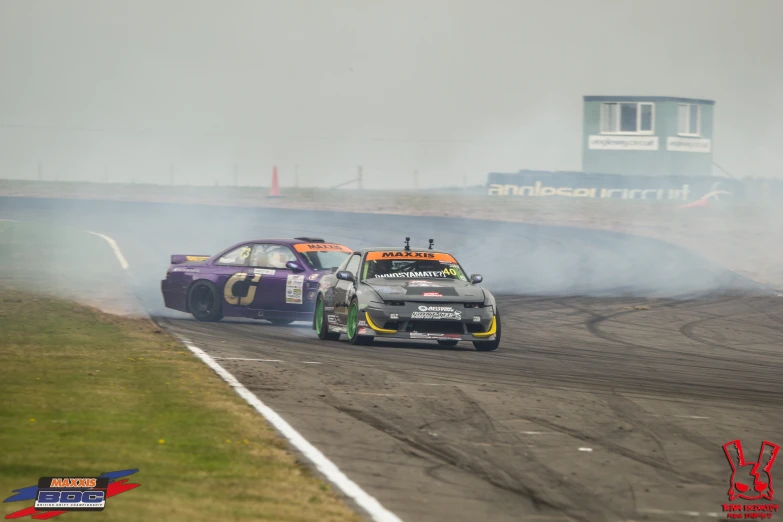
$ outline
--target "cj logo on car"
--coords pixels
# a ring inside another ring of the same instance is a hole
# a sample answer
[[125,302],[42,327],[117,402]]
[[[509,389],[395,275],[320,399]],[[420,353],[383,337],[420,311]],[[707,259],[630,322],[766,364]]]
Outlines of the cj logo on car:
[[781,446],[763,440],[757,461],[747,463],[740,440],[735,440],[722,445],[732,470],[730,481],[730,487],[728,491],[729,500],[733,501],[737,498],[748,500],[755,500],[764,498],[772,501],[774,494],[772,476],[772,467],[779,450]]

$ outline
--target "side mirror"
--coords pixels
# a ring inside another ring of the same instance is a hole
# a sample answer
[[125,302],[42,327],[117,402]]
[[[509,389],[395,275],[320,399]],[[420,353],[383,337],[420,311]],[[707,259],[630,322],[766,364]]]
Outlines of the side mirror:
[[351,272],[347,271],[338,271],[336,274],[337,279],[352,282],[356,281],[354,276]]
[[290,269],[294,271],[304,271],[304,268],[296,261],[289,261],[285,263],[286,268]]
[[477,284],[482,282],[484,277],[480,274],[471,274],[470,276],[470,280],[471,284]]

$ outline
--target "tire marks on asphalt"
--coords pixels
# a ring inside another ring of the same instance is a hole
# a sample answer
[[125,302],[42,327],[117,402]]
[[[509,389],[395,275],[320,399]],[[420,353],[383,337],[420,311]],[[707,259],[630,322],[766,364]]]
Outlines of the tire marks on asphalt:
[[[675,483],[684,493],[671,499],[672,512],[710,512],[724,492],[723,462],[712,454],[741,422],[762,428],[757,437],[781,428],[779,421],[763,422],[783,404],[783,385],[774,379],[767,385],[725,382],[737,368],[752,370],[764,377],[780,374],[783,366],[776,347],[783,346],[783,332],[767,328],[758,347],[739,346],[732,336],[707,352],[685,332],[702,336],[705,325],[752,330],[774,322],[756,310],[761,308],[772,314],[781,309],[775,298],[734,296],[711,297],[685,296],[680,299],[589,299],[577,297],[502,296],[499,301],[510,321],[502,349],[488,356],[468,350],[445,350],[422,343],[384,343],[358,348],[342,342],[320,343],[309,328],[281,328],[238,322],[205,327],[191,321],[172,321],[172,325],[208,338],[210,348],[229,358],[317,359],[329,364],[288,366],[284,379],[275,378],[278,366],[270,365],[243,374],[257,394],[274,393],[270,400],[293,404],[295,396],[307,411],[308,425],[319,426],[316,410],[327,408],[354,421],[353,433],[379,432],[397,442],[379,454],[355,457],[393,466],[402,459],[411,474],[419,466],[420,474],[448,488],[465,488],[465,473],[507,494],[492,510],[497,521],[523,514],[566,520],[622,520],[654,513],[656,499],[668,494]],[[423,520],[444,518],[462,519],[460,510],[449,507],[457,501],[451,495],[427,504],[439,517],[418,516]],[[626,490],[625,495],[608,502],[604,488]],[[374,491],[385,502],[383,488]],[[235,360],[238,367],[255,363]],[[746,359],[748,349],[758,357]],[[592,467],[599,461],[606,471]]]

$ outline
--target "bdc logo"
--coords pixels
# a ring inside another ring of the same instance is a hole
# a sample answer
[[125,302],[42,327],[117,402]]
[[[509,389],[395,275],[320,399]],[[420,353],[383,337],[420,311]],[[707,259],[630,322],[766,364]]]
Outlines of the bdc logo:
[[30,516],[36,519],[51,518],[72,511],[102,511],[106,504],[106,499],[131,490],[140,486],[140,484],[129,483],[125,477],[137,473],[139,469],[130,469],[104,473],[99,476],[87,477],[43,477],[39,479],[38,484],[14,490],[15,494],[3,501],[10,502],[35,499],[34,505],[6,515],[6,519],[18,518]]
[[34,506],[36,510],[48,510],[53,509],[71,511],[95,511],[104,509],[106,492],[109,482],[109,478],[82,478],[70,477],[66,478],[44,477],[39,480],[36,502]]

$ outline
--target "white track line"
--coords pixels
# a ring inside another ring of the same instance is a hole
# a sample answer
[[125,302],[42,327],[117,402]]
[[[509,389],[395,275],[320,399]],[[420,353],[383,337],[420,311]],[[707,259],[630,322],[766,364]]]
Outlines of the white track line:
[[715,512],[707,512],[685,511],[673,511],[657,509],[639,509],[638,512],[648,514],[671,515],[685,516],[700,517],[705,517],[719,518],[722,514]]
[[[242,361],[261,362],[284,362],[281,360],[269,359],[247,358],[223,357],[215,357],[212,359],[217,360]],[[187,343],[191,342],[184,339],[182,339],[183,342]]]
[[[118,245],[115,240],[109,237],[99,233],[90,231],[85,231],[88,233],[102,238],[109,244],[123,269],[126,270],[130,267],[127,261],[120,250]],[[5,222],[9,222],[18,223],[21,221],[6,219],[0,219],[0,221]]]
[[[99,233],[90,231],[85,231],[88,233],[102,238],[109,244],[123,269],[126,270],[130,267],[128,263],[115,240],[109,237]],[[0,219],[0,221],[9,222],[20,223],[16,220]]]
[[100,237],[105,240],[109,244],[123,269],[126,270],[130,267],[127,261],[120,250],[118,245],[115,240],[109,237],[99,233],[90,231],[86,231],[90,234]]
[[[379,502],[346,476],[343,472],[322,453],[310,443],[279,415],[245,387],[231,374],[216,362],[213,358],[184,338],[179,337],[186,347],[214,371],[271,424],[324,475],[326,479],[339,489],[342,493],[355,501],[357,505],[366,511],[375,522],[403,522],[400,518],[383,507]],[[100,237],[107,241],[113,250],[123,269],[127,270],[129,266],[118,245],[112,238],[95,232],[87,232]]]
[[398,517],[386,509],[373,497],[360,488],[356,483],[352,481],[331,461],[301,435],[278,414],[266,405],[204,351],[194,345],[183,340],[187,348],[206,364],[234,389],[237,394],[244,399],[269,422],[299,451],[316,466],[316,467],[326,478],[330,482],[369,514],[372,519],[377,522],[403,522]]

